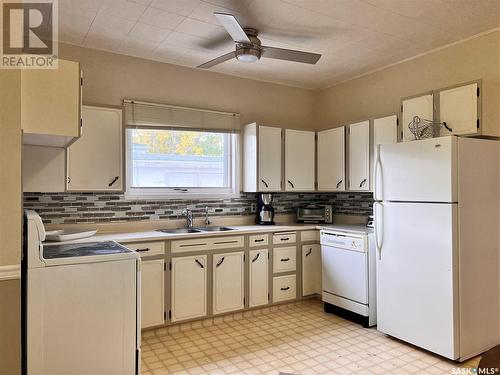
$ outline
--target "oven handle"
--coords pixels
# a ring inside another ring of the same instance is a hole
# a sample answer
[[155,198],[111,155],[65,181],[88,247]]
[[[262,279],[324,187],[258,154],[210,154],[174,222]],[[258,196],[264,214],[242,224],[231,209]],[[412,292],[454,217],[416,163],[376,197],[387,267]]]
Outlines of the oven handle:
[[381,229],[383,233],[383,207],[382,203],[378,202],[375,202],[373,208],[374,206],[374,221],[375,243],[378,255],[378,259],[381,260],[382,243],[383,239],[380,235],[380,233]]

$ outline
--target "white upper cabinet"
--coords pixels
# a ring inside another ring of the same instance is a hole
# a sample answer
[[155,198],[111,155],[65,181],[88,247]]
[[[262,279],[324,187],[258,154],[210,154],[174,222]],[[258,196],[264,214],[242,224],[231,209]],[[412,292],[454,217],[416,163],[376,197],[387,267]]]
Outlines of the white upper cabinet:
[[349,131],[349,184],[348,188],[352,191],[370,191],[370,120],[348,125]]
[[200,255],[196,256],[174,257],[171,261],[171,318],[172,322],[201,317],[207,315],[207,255]]
[[392,115],[386,117],[378,118],[373,120],[373,138],[374,148],[380,144],[391,144],[397,142],[397,132],[398,122],[397,115]]
[[81,91],[82,83],[80,63],[58,59],[58,69],[21,69],[21,120],[23,132],[23,140],[24,144],[60,147],[66,147],[81,135]]
[[123,155],[122,146],[123,142],[122,119],[122,110],[114,108],[83,106],[83,119],[85,126],[82,136],[67,149],[67,191],[123,191],[123,170],[122,163]]
[[317,132],[317,156],[318,190],[323,191],[341,191],[345,190],[346,183],[345,174],[345,127],[340,127],[319,132]]
[[411,141],[415,140],[414,136],[411,132],[408,126],[415,116],[419,117],[426,120],[433,121],[434,115],[434,95],[432,93],[424,95],[407,99],[403,99],[401,104],[402,116],[402,125],[401,123],[402,131],[402,141]]
[[281,190],[282,174],[281,175],[282,167],[281,149],[282,139],[282,128],[263,126],[253,123],[245,126],[244,129],[243,150],[244,154],[243,167],[244,177],[243,190],[247,192],[273,192]]
[[311,131],[305,131],[286,129],[285,134],[285,191],[315,191],[315,133]]
[[217,254],[213,256],[213,314],[218,314],[236,310],[244,309],[244,253],[242,252],[236,252],[221,254]]
[[439,122],[445,122],[448,127],[451,128],[451,132],[444,127],[441,128],[441,135],[447,135],[451,134],[460,135],[470,135],[480,133],[479,110],[479,88],[478,83],[469,84],[439,91]]

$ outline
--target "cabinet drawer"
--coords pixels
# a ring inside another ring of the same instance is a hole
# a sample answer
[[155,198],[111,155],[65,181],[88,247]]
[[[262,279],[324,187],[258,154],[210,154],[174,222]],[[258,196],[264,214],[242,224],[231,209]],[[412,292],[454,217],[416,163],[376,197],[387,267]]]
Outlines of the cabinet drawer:
[[279,302],[283,301],[296,299],[296,275],[288,275],[290,276],[273,277],[273,302]]
[[310,230],[306,231],[302,231],[301,234],[301,240],[302,242],[311,241],[319,241],[320,237],[319,236],[319,230]]
[[278,244],[295,243],[296,241],[296,232],[288,232],[284,233],[277,233],[273,234],[273,244]]
[[244,236],[228,236],[226,237],[221,237],[193,239],[180,240],[172,241],[171,249],[172,253],[190,252],[197,251],[203,251],[220,249],[237,248],[242,248],[244,245]]
[[240,248],[244,246],[244,236],[232,236],[230,237],[219,237],[211,239],[211,248],[214,249],[238,248]]
[[295,271],[296,267],[296,246],[291,247],[273,248],[273,273],[279,273],[286,272]]
[[171,252],[174,253],[186,252],[199,251],[207,250],[210,248],[210,244],[209,239],[205,238],[198,239],[192,239],[180,240],[172,241],[171,246]]
[[138,252],[141,257],[146,257],[158,255],[164,255],[165,251],[165,242],[143,242],[141,243],[136,243],[122,244],[131,250]]
[[269,238],[268,234],[261,234],[257,235],[253,235],[249,236],[249,246],[252,247],[263,246],[268,245],[268,238]]

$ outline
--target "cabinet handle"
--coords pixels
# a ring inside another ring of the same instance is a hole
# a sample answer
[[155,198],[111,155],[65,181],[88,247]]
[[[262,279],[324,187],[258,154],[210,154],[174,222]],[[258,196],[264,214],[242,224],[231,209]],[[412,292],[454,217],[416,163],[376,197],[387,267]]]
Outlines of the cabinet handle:
[[67,180],[67,181],[68,186],[71,182],[71,179],[68,175]]
[[261,181],[265,186],[267,189],[269,187],[267,183],[262,179]]
[[286,181],[291,185],[292,188],[294,188],[294,184],[289,180]]
[[365,184],[367,180],[366,178],[360,183],[359,187],[363,187],[364,183]]
[[136,252],[146,252],[150,250],[150,248],[143,248],[139,249],[136,249]]
[[252,264],[254,262],[259,258],[260,254],[261,253],[257,253],[257,254],[252,260]]
[[263,242],[264,241],[263,237],[262,239],[257,239],[253,241],[255,242]]
[[216,264],[216,267],[219,267],[224,261],[225,257],[222,257],[220,261]]
[[338,187],[342,184],[343,180],[341,180],[337,183],[336,188],[340,188]]
[[286,262],[290,260],[290,258],[282,258],[281,260],[282,262]]
[[195,261],[203,270],[204,266],[198,259],[195,259]]
[[118,180],[119,176],[117,176],[107,185],[110,187]]
[[284,287],[280,288],[282,291],[285,291],[290,289],[290,287]]
[[289,237],[285,237],[280,239],[282,241],[287,241],[291,239]]
[[308,256],[312,253],[312,248],[310,248],[308,252],[307,252],[305,256],[307,257]]

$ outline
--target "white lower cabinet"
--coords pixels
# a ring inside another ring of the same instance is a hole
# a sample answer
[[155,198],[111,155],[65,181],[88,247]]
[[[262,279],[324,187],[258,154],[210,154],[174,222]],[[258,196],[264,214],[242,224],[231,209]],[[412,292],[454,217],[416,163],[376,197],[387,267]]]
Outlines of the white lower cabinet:
[[197,256],[173,257],[171,263],[171,321],[173,322],[207,316],[207,255],[199,255]]
[[253,307],[268,304],[269,300],[269,291],[268,282],[269,276],[268,259],[269,249],[261,249],[259,250],[250,250],[249,255],[249,307]]
[[286,276],[273,277],[273,302],[279,302],[296,299],[296,275],[288,275]]
[[243,309],[244,307],[244,251],[235,252],[220,254],[214,254],[213,259],[213,315]]
[[145,328],[164,324],[164,272],[164,259],[158,259],[156,260],[143,260],[141,266],[141,328]]
[[279,247],[273,249],[273,273],[291,272],[296,270],[296,249],[295,245],[290,247]]
[[306,296],[316,294],[321,294],[321,255],[320,244],[314,244],[310,245],[302,245],[302,296]]

